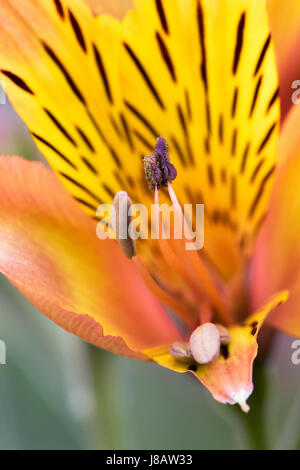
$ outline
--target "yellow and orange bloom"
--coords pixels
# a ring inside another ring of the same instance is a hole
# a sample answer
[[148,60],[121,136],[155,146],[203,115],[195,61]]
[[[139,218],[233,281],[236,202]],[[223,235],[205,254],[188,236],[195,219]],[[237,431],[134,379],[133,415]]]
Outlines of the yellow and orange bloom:
[[[54,171],[47,170],[41,163],[29,163],[17,157],[0,157],[0,270],[37,308],[62,327],[96,346],[137,359],[150,360],[178,372],[192,372],[221,403],[239,404],[244,411],[248,411],[247,400],[253,389],[252,368],[257,352],[257,336],[264,322],[293,335],[300,336],[300,317],[297,305],[300,247],[296,233],[300,206],[300,195],[297,191],[297,172],[300,160],[298,138],[294,131],[299,124],[299,112],[292,110],[280,134],[280,104],[277,68],[266,3],[260,0],[135,0],[133,9],[121,20],[105,14],[107,5],[99,0],[8,0],[0,4],[0,53],[1,75],[12,103],[29,128],[34,140]],[[159,192],[163,201],[205,204],[205,246],[201,252],[186,252],[179,240],[141,240],[137,246],[137,256],[128,261],[114,240],[99,241],[96,237],[96,213],[98,204],[111,202],[119,191],[126,190],[132,201],[150,205],[153,197],[144,179],[142,157],[152,151],[158,136],[163,136],[169,143],[171,159],[177,169],[178,177],[167,192]],[[196,329],[205,347],[197,363],[184,348],[191,334]],[[216,335],[216,324],[227,339],[213,349],[205,334]],[[177,327],[166,307],[176,313],[186,328],[184,333]],[[117,9],[109,13],[123,18],[124,10]],[[213,324],[208,327],[197,329],[202,324]]]

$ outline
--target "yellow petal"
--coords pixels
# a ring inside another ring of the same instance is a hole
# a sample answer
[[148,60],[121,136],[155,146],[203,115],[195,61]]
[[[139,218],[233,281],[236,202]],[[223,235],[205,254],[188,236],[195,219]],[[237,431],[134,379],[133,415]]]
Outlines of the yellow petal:
[[133,201],[150,202],[149,195],[143,176],[141,156],[152,150],[157,136],[163,135],[170,143],[171,157],[178,170],[178,177],[174,186],[182,203],[206,203],[206,252],[225,277],[229,278],[248,254],[254,236],[266,210],[275,164],[279,113],[278,88],[273,46],[270,39],[265,3],[260,0],[236,0],[233,5],[231,0],[136,0],[134,12],[130,12],[122,24],[109,17],[93,17],[90,9],[79,0],[25,0],[20,8],[18,0],[9,0],[0,6],[0,16],[3,27],[0,37],[0,53],[2,77],[6,82],[8,93],[21,117],[26,121],[39,147],[68,189],[90,215],[95,215],[95,208],[101,201],[109,202],[118,190],[127,190]]
[[[125,95],[134,109],[140,110],[171,144],[172,159],[178,170],[179,175],[174,186],[182,202],[204,202],[206,211],[205,248],[214,262],[224,274],[230,275],[240,261],[241,249],[246,249],[264,214],[270,190],[276,156],[279,110],[278,101],[272,99],[277,93],[278,86],[273,47],[270,40],[267,17],[264,3],[259,1],[236,1],[233,9],[231,1],[175,1],[163,1],[164,13],[158,18],[155,2],[139,1],[135,3],[137,13],[130,13],[125,22],[128,29],[126,41],[130,48],[122,69],[126,70]],[[150,85],[141,72],[141,64],[148,75]],[[128,121],[138,126],[134,116]],[[140,123],[138,131],[144,133],[144,126]]]
[[[111,103],[116,99],[115,87],[120,87],[119,82],[115,85],[108,81],[106,70],[108,61],[111,71],[116,71],[116,63],[120,46],[119,25],[116,20],[105,18],[94,18],[89,8],[80,0],[69,2],[59,2],[61,8],[57,10],[57,3],[51,0],[34,2],[26,0],[20,9],[18,2],[10,1],[0,5],[0,14],[5,28],[0,43],[3,76],[7,81],[7,90],[17,110],[28,126],[38,146],[71,193],[91,215],[95,216],[97,206],[112,197],[114,190],[111,180],[120,162],[118,154],[122,149],[122,145],[115,146],[115,131],[112,125]],[[102,50],[102,44],[106,45],[104,53]]]
[[275,296],[263,307],[249,317],[244,324],[232,326],[228,329],[231,339],[230,344],[221,346],[221,354],[216,360],[206,365],[200,365],[192,362],[188,364],[180,362],[172,357],[169,353],[170,347],[159,348],[142,351],[160,365],[180,373],[192,372],[212,394],[215,399],[219,402],[233,404],[237,403],[242,407],[243,411],[248,411],[246,402],[253,390],[252,375],[253,362],[257,354],[257,336],[268,314],[280,304],[286,301],[288,296],[287,291],[283,291]]

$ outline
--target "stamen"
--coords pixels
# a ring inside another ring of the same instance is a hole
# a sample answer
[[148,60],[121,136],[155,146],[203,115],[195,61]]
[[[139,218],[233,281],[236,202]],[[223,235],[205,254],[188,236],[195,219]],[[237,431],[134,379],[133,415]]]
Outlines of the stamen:
[[[175,312],[189,328],[195,328],[195,318],[193,314],[192,307],[184,304],[171,294],[167,292],[158,284],[136,253],[136,242],[129,235],[128,228],[132,218],[128,216],[128,211],[132,203],[127,193],[122,191],[115,196],[113,204],[115,211],[116,236],[119,244],[125,256],[129,259],[133,259],[145,283],[155,296],[165,305]],[[159,201],[157,216],[159,221]]]
[[[192,333],[190,337],[189,342],[177,341],[173,343],[169,351],[170,354],[176,359],[181,362],[189,362],[192,360],[202,365],[207,364],[217,359],[220,354],[222,344],[228,344],[230,341],[230,336],[227,329],[223,325],[207,322],[197,327]],[[238,396],[239,401],[238,402],[244,411],[250,410],[245,400],[242,400],[240,396]]]
[[131,238],[128,229],[132,219],[128,214],[130,208],[132,204],[131,200],[128,195],[125,191],[121,191],[116,194],[113,203],[113,207],[115,210],[115,217],[116,235],[118,243],[124,254],[126,258],[131,260],[136,254],[136,241]]
[[177,171],[173,164],[170,163],[168,144],[164,138],[159,137],[156,142],[154,151],[154,155],[148,155],[144,157],[145,177],[149,184],[150,189],[154,190],[163,187],[167,187],[168,183],[176,179],[177,175]]
[[222,344],[226,345],[230,343],[231,337],[227,328],[220,324],[216,324],[215,326],[216,326],[219,332],[220,336],[221,344]]
[[193,360],[189,345],[189,342],[177,341],[172,344],[172,346],[169,352],[173,357],[181,362],[188,363],[190,363],[192,359]]
[[[158,243],[162,254],[169,265],[179,277],[185,281],[188,286],[189,286],[196,297],[196,299],[203,296],[203,292],[201,290],[199,286],[198,280],[195,274],[192,270],[187,269],[185,265],[181,262],[181,258],[176,251],[173,250],[170,240],[165,239],[164,235],[164,228],[161,223],[160,210],[159,193],[156,187],[154,200],[155,206],[155,225],[158,238]],[[178,242],[177,243],[177,247],[180,240],[175,240],[174,243]]]
[[152,292],[162,303],[168,307],[178,315],[184,322],[189,328],[195,327],[195,320],[192,315],[190,311],[186,308],[184,304],[168,293],[157,283],[139,258],[136,255],[133,259],[138,269],[140,274],[144,281],[147,286]]
[[198,364],[207,364],[218,358],[220,351],[220,347],[221,343],[218,328],[214,324],[210,323],[205,323],[197,328],[191,335],[189,342],[190,349],[193,357]]
[[163,231],[163,227],[161,226],[160,219],[160,207],[159,196],[157,187],[155,187],[154,203],[155,207],[155,226],[156,234],[159,240],[161,239],[161,228]]
[[[226,324],[230,324],[232,321],[232,316],[230,312],[226,297],[220,293],[216,286],[214,281],[206,265],[200,257],[199,254],[194,251],[185,251],[192,264],[198,276],[200,281],[212,303],[222,317],[222,319]],[[181,207],[174,190],[170,182],[168,184],[168,189],[170,197],[178,217],[184,220],[184,215]],[[188,224],[185,223],[185,229],[189,231]],[[188,233],[188,238],[192,238],[190,233]],[[224,290],[226,293],[226,289],[224,285]]]
[[[179,221],[184,222],[184,227],[188,229],[188,225],[185,220],[182,209],[177,198],[171,183],[177,176],[177,172],[174,166],[170,162],[168,145],[165,139],[161,137],[158,138],[155,146],[154,155],[144,157],[145,175],[151,189],[155,190],[155,214],[156,230],[160,248],[166,260],[174,270],[177,273],[183,278],[197,295],[203,295],[202,288],[212,303],[213,307],[217,309],[222,319],[225,324],[230,324],[232,320],[228,303],[227,296],[223,295],[216,286],[215,280],[211,275],[206,265],[200,257],[198,253],[184,249],[183,243],[187,241],[185,236],[180,240],[176,240],[172,241],[164,239],[164,228],[161,222],[158,189],[161,187],[168,187],[169,194]],[[171,247],[174,243],[181,255],[176,257]],[[187,236],[191,239],[190,232]],[[186,263],[181,263],[183,258]],[[188,265],[187,260],[191,266],[189,268]],[[227,289],[224,287],[224,294]],[[222,285],[221,280],[219,285]]]

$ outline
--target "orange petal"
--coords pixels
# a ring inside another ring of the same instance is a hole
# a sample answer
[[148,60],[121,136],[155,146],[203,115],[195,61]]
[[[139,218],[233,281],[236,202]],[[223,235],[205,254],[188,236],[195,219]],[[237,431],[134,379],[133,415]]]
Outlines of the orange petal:
[[144,357],[136,352],[143,348],[154,346],[178,336],[177,331],[160,305],[143,283],[133,263],[125,259],[116,243],[110,240],[101,241],[96,238],[96,225],[77,205],[54,175],[40,163],[30,163],[17,157],[0,157],[0,270],[38,309],[65,329],[100,347],[125,355],[138,358]]
[[128,10],[132,8],[133,0],[84,0],[91,8],[95,15],[104,14],[109,14],[118,18],[123,18]]
[[284,118],[292,104],[291,97],[293,91],[291,87],[293,81],[299,78],[300,42],[300,4],[299,0],[291,0],[284,2],[281,0],[269,0],[267,3],[273,37],[275,44],[275,48],[277,56],[280,80],[280,84],[282,108],[282,115]]
[[297,153],[300,153],[300,135],[299,131],[300,119],[300,105],[294,105],[290,110],[287,118],[284,122],[280,135],[279,146],[279,158],[278,163],[280,167],[286,165],[295,158]]
[[281,289],[286,288],[290,290],[290,299],[287,304],[281,307],[269,317],[268,322],[290,335],[300,336],[300,317],[299,313],[300,295],[300,241],[299,237],[300,229],[300,198],[299,185],[300,163],[300,140],[299,136],[300,114],[300,106],[295,106],[290,112],[289,116],[285,123],[280,141],[280,155],[279,166],[269,210],[269,214],[258,238],[252,263],[251,278],[252,301],[254,307],[260,304],[271,294]]
[[257,335],[265,319],[270,312],[287,299],[288,293],[285,291],[278,294],[262,308],[248,318],[244,324],[232,326],[228,329],[231,339],[228,346],[222,346],[220,355],[218,359],[206,365],[200,365],[192,362],[188,364],[180,362],[172,357],[169,353],[170,346],[168,347],[142,351],[162,366],[180,373],[191,372],[209,389],[215,399],[222,403],[239,404],[243,410],[247,412],[249,408],[246,402],[253,390],[252,375],[253,362],[257,354]]

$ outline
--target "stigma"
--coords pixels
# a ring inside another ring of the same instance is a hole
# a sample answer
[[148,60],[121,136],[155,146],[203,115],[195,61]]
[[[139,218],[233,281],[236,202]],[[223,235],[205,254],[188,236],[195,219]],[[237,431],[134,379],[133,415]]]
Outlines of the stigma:
[[163,137],[159,137],[156,142],[153,155],[148,155],[143,158],[144,163],[145,175],[146,179],[149,184],[150,189],[154,190],[163,187],[167,187],[169,183],[175,180],[177,176],[177,171],[174,165],[170,161],[168,143]]

